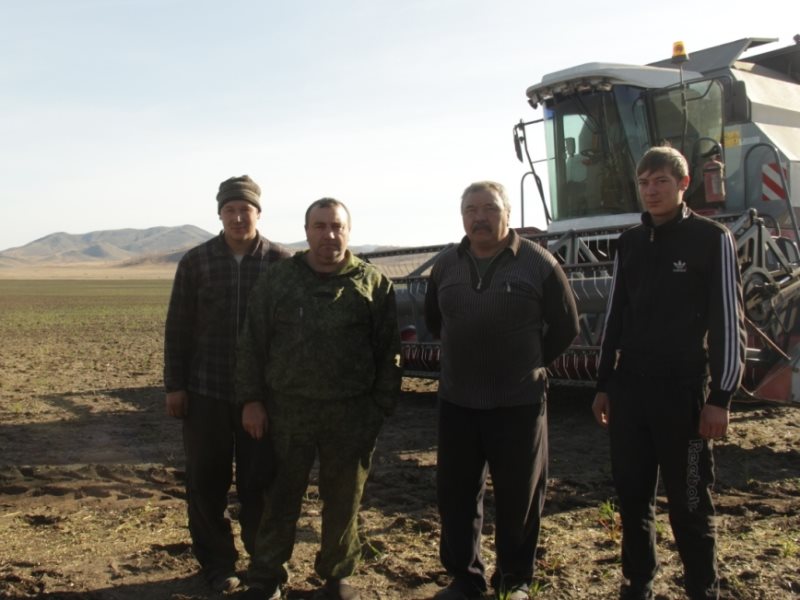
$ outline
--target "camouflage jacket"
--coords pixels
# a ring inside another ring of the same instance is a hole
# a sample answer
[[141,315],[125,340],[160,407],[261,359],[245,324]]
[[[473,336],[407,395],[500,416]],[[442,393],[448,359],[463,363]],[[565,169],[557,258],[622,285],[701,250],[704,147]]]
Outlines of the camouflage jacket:
[[318,399],[333,400],[369,394],[387,415],[393,410],[399,393],[401,377],[400,348],[394,291],[390,280],[375,267],[354,256],[348,251],[347,262],[339,272],[325,277],[316,274],[307,264],[304,252],[299,252],[291,259],[272,264],[259,279],[250,297],[245,325],[238,344],[236,379],[236,399],[239,404],[260,400],[268,403],[270,392]]

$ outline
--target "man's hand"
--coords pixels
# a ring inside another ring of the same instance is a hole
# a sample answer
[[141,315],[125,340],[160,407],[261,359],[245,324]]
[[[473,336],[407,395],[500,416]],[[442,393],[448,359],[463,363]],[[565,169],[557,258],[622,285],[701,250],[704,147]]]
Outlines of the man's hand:
[[168,392],[166,395],[166,412],[168,416],[179,418],[184,418],[188,415],[189,405],[189,400],[188,393],[184,390],[178,390],[180,391]]
[[602,427],[607,428],[610,421],[610,402],[608,394],[605,392],[597,392],[592,405],[592,410],[596,420]]
[[254,401],[244,404],[242,412],[242,424],[245,431],[256,440],[260,440],[263,436],[267,428],[268,422],[268,418],[266,410],[262,402],[258,401]]
[[719,407],[714,405],[706,404],[703,408],[700,416],[699,435],[703,438],[708,440],[721,438],[726,434],[729,421],[729,411],[725,408]]

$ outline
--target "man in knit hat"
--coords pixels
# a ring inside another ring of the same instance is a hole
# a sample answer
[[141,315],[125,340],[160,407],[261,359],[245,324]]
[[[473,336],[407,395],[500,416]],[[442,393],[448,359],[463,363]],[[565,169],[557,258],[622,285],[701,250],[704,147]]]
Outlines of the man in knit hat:
[[249,554],[253,553],[254,540],[263,507],[263,496],[269,477],[268,445],[249,437],[241,426],[241,408],[234,403],[233,378],[237,337],[244,321],[249,293],[260,273],[268,264],[290,255],[289,250],[262,237],[256,228],[261,213],[260,188],[248,175],[229,178],[220,184],[216,200],[222,231],[218,236],[188,251],[177,267],[165,328],[164,374],[167,415],[182,419],[186,466],[186,485],[189,526],[194,554],[208,583],[217,592],[231,592],[241,585],[235,570],[238,555],[226,511],[228,492],[233,479],[232,466],[235,460],[237,493],[241,505],[239,516],[243,544]]

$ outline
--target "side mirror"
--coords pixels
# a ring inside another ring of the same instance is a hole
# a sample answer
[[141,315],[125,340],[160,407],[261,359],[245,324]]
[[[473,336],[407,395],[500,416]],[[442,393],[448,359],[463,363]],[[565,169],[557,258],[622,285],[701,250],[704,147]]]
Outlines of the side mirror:
[[521,123],[514,126],[513,132],[515,152],[517,157],[520,162],[523,162],[522,145],[524,142],[524,129]]

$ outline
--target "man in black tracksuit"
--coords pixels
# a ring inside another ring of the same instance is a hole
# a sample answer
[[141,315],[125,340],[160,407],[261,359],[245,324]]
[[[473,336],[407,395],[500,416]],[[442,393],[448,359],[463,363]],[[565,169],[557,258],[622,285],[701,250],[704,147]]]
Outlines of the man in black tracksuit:
[[685,588],[690,599],[718,598],[719,588],[716,560],[716,536],[710,487],[714,479],[711,440],[724,436],[728,423],[728,407],[742,377],[745,344],[741,281],[733,239],[726,227],[695,214],[681,201],[689,182],[688,167],[682,155],[670,147],[655,147],[645,154],[637,168],[639,192],[646,209],[641,224],[620,235],[601,351],[596,397],[592,408],[598,422],[609,429],[613,478],[619,500],[623,531],[622,548],[623,585],[620,598],[652,599],[652,583],[657,570],[654,518],[657,481],[660,472],[668,500],[670,521],[685,573]]

